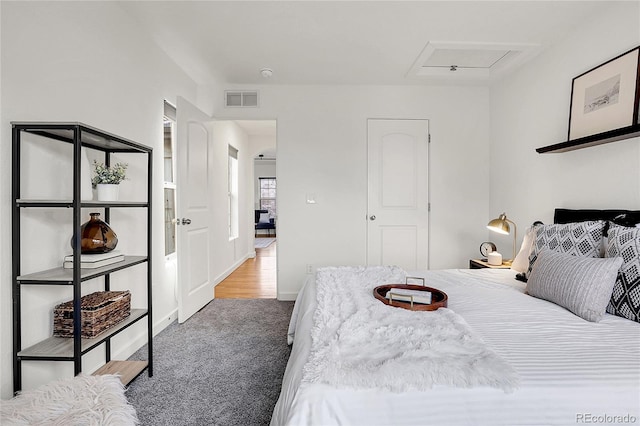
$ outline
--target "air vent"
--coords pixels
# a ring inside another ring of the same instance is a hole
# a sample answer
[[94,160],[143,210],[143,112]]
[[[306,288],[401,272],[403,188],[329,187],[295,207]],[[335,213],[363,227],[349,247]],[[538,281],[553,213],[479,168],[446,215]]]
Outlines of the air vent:
[[225,107],[258,107],[258,91],[225,91]]

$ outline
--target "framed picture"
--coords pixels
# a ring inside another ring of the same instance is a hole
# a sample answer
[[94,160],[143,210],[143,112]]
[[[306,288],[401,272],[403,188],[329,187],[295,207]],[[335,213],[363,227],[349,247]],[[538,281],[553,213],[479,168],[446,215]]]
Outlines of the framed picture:
[[638,124],[639,116],[638,106],[640,95],[639,73],[640,61],[640,46],[639,46],[588,71],[574,78],[572,82],[572,88],[568,139],[572,140],[587,136]]

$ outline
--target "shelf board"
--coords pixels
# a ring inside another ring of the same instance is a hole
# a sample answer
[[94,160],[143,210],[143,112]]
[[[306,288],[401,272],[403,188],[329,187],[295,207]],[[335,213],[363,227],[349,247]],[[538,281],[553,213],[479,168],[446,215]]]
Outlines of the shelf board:
[[[50,269],[33,273],[18,276],[17,279],[18,284],[48,284],[69,285],[73,284],[73,269],[60,267]],[[115,263],[99,268],[91,268],[80,269],[80,280],[84,281],[105,275],[106,274],[136,265],[147,261],[147,256],[126,256],[123,261]]]
[[148,361],[122,361],[112,360],[94,372],[92,375],[119,375],[123,385],[127,385],[143,372],[148,366]]
[[[24,360],[29,359],[34,360],[38,359],[53,360],[73,360],[74,352],[74,338],[50,337],[44,340],[18,352],[18,356]],[[147,315],[147,309],[132,309],[130,314],[127,318],[100,334],[94,338],[85,338],[81,339],[81,353],[85,353],[102,343],[108,338],[113,336],[131,325]]]
[[[148,202],[128,201],[104,201],[82,200],[80,204],[81,208],[98,208],[121,207],[148,207]],[[17,207],[58,207],[73,208],[73,200],[55,200],[33,199],[18,199],[16,202]]]
[[61,141],[70,143],[74,143],[74,131],[78,131],[81,145],[95,149],[111,152],[141,152],[148,153],[152,152],[152,148],[95,128],[79,122],[58,122],[54,123],[42,122],[12,122],[13,127],[18,130]]
[[539,153],[560,153],[613,142],[640,136],[640,124],[636,124],[634,125],[612,130],[567,141],[560,143],[535,149]]

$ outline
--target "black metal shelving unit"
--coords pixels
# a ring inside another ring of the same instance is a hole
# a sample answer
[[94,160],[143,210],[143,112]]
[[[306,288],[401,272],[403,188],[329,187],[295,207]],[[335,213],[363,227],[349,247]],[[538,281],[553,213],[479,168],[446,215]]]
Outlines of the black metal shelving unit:
[[[132,380],[146,369],[149,375],[153,376],[152,279],[152,260],[151,256],[152,238],[152,148],[140,144],[78,122],[12,122],[12,271],[13,323],[13,373],[14,393],[22,389],[22,360],[73,361],[75,375],[82,373],[82,355],[105,343],[105,365],[93,374],[126,372],[124,376]],[[94,338],[88,339],[82,338],[78,332],[81,328],[80,315],[74,315],[74,327],[75,333],[73,338],[50,337],[27,348],[22,348],[21,286],[26,285],[60,285],[72,287],[74,311],[79,313],[83,282],[103,276],[105,291],[110,291],[111,273],[146,263],[147,287],[147,309],[132,309],[128,318]],[[125,256],[125,261],[94,269],[80,269],[80,240],[81,208],[103,208],[105,221],[109,222],[111,208],[145,208],[147,213],[147,252],[145,256]],[[30,208],[71,208],[73,212],[72,224],[74,244],[73,256],[74,268],[70,269],[60,267],[21,275],[21,210]],[[103,152],[106,166],[110,164],[111,153],[138,153],[147,156],[147,200],[140,202],[110,202],[81,200],[81,147]],[[51,140],[73,144],[73,198],[69,200],[34,200],[21,198],[21,140],[24,133],[37,135]],[[111,361],[111,338],[132,325],[144,319],[147,319],[148,349],[148,361]]]

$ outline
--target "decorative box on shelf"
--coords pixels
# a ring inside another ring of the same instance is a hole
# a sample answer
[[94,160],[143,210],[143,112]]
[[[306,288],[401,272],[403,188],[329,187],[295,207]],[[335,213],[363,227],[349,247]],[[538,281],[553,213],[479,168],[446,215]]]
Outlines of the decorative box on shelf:
[[[92,293],[81,298],[81,336],[84,338],[93,338],[126,318],[130,315],[131,296],[129,290],[123,291],[109,291]],[[54,330],[53,335],[57,337],[73,337],[74,333],[73,324],[74,313],[73,308],[73,301],[69,301],[56,306],[54,310]]]

